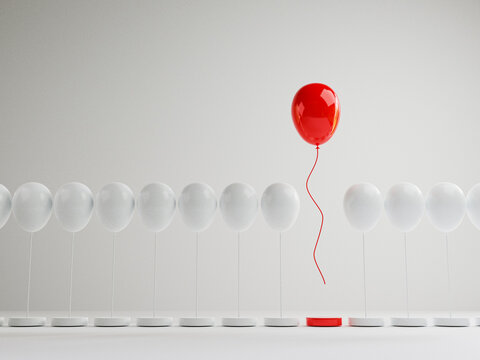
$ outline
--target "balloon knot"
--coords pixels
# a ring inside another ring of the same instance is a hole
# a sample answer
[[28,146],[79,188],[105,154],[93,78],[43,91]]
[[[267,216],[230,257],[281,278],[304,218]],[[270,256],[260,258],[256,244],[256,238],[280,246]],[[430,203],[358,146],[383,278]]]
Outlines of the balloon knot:
[[319,148],[318,144],[316,147],[317,151]]

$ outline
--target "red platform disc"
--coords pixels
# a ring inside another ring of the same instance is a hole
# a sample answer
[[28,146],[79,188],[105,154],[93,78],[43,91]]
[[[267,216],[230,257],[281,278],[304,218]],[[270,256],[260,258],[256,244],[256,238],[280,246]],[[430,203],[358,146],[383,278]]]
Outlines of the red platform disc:
[[307,326],[318,327],[335,327],[342,326],[342,318],[315,318],[307,317],[306,320],[306,324]]

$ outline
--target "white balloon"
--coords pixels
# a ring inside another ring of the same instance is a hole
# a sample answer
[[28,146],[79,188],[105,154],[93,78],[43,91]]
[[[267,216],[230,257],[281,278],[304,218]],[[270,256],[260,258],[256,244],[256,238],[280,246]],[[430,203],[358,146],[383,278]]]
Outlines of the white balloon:
[[225,188],[221,195],[219,203],[221,213],[228,226],[233,230],[239,232],[247,230],[253,223],[258,211],[258,202],[257,195],[254,188],[248,184],[240,183],[233,183]]
[[172,220],[176,209],[176,201],[174,192],[168,185],[160,183],[152,183],[147,185],[141,190],[137,203],[139,214],[145,226],[150,230],[158,233],[168,227]]
[[96,206],[97,214],[102,224],[111,232],[118,232],[126,228],[132,219],[135,208],[135,198],[133,192],[126,184],[115,182],[104,186],[97,195]]
[[479,230],[480,228],[480,184],[476,184],[469,192],[466,199],[467,213],[470,220]]
[[300,207],[299,195],[293,186],[285,183],[274,183],[267,187],[262,196],[261,203],[261,207],[263,215],[268,225],[275,230],[282,232],[291,228],[297,219]]
[[466,200],[463,192],[457,185],[450,183],[439,183],[432,188],[427,195],[426,200],[426,213],[433,225],[439,230],[443,232],[450,232],[459,226],[463,219],[466,209]]
[[394,185],[390,188],[386,195],[384,205],[387,216],[392,223],[403,232],[410,232],[418,225],[424,213],[425,203],[422,193],[416,185],[409,183],[402,183]]
[[213,189],[208,185],[201,183],[193,183],[186,186],[183,190],[178,200],[178,208],[181,216],[186,226],[191,230],[195,232],[200,232],[206,230],[212,222],[217,208],[217,200]]
[[375,185],[368,183],[359,183],[351,186],[346,192],[344,198],[344,209],[347,219],[352,226],[356,229],[363,232],[367,232],[373,229],[379,221],[383,205],[380,191]]
[[0,229],[5,225],[9,218],[11,213],[12,207],[12,199],[11,195],[9,191],[5,186],[0,184]]
[[90,189],[84,184],[76,182],[73,182],[62,185],[57,191],[54,198],[54,213],[64,229],[70,232],[77,232],[86,227],[92,216],[94,205],[94,198]]
[[27,232],[36,232],[42,229],[48,222],[51,216],[53,204],[52,196],[48,188],[42,184],[34,182],[22,184],[14,194],[12,202],[14,215],[20,226]]

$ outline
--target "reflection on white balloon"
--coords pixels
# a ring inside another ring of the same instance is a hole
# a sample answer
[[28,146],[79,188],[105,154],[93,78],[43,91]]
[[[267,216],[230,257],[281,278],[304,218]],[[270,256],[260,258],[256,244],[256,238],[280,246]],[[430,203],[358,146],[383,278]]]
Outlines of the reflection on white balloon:
[[480,228],[480,184],[476,184],[469,192],[466,199],[467,213],[470,220],[479,230]]
[[11,195],[9,191],[5,186],[0,184],[0,229],[5,225],[9,218],[11,213],[12,207],[12,199]]
[[227,225],[233,230],[239,232],[247,230],[253,223],[258,211],[258,202],[257,195],[254,188],[248,184],[240,183],[233,183],[225,188],[221,195],[219,203],[220,211]]
[[138,198],[137,205],[140,216],[145,226],[150,230],[158,233],[168,227],[172,220],[176,209],[176,202],[174,192],[168,185],[161,183],[152,183],[147,185],[142,189]]
[[450,183],[439,183],[432,188],[427,195],[426,200],[426,213],[432,224],[439,230],[446,233],[452,231],[459,226],[463,219],[466,209],[466,200],[463,192],[457,185]]
[[261,203],[261,207],[263,215],[268,225],[276,231],[283,232],[291,228],[297,219],[300,207],[300,203],[298,194],[294,187],[285,183],[274,183],[267,187],[262,196]]
[[106,185],[101,189],[97,195],[96,208],[98,217],[103,225],[111,232],[118,232],[124,229],[131,222],[135,208],[135,198],[131,189],[126,184],[115,182]]
[[410,232],[418,225],[423,215],[425,207],[425,204],[422,193],[416,185],[409,183],[401,183],[395,185],[390,188],[386,195],[384,205],[387,216],[394,226],[403,232]]
[[51,216],[53,204],[52,196],[48,188],[42,184],[34,182],[30,182],[22,185],[18,188],[14,194],[12,202],[12,207],[14,215],[19,224],[25,231],[33,233],[42,229],[48,222]]
[[344,209],[347,219],[352,226],[356,229],[363,232],[367,232],[373,229],[379,220],[381,215],[381,211],[383,206],[382,201],[381,194],[378,188],[372,184],[368,183],[354,184],[346,191],[344,198]]
[[206,230],[212,222],[217,208],[217,202],[215,194],[212,188],[206,184],[200,183],[193,183],[186,186],[183,190],[178,201],[178,208],[181,216],[185,224],[191,231],[198,232]]
[[84,184],[76,182],[73,182],[62,185],[55,194],[54,203],[54,211],[57,218],[65,230],[71,232],[77,232],[86,227],[92,216],[94,205],[94,199],[91,190]]

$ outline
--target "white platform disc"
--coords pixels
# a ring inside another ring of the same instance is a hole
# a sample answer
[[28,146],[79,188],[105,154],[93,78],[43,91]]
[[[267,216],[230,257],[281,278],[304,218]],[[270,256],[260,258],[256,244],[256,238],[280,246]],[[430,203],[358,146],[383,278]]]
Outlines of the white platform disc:
[[94,321],[94,325],[97,327],[125,327],[130,325],[131,318],[127,317],[106,317],[104,318],[95,318]]
[[391,319],[391,325],[397,327],[424,327],[428,325],[427,319],[425,318],[394,317],[392,318]]
[[480,317],[478,317],[474,319],[474,325],[476,326],[480,326]]
[[238,318],[232,317],[234,318],[222,318],[222,326],[229,327],[251,327],[256,326],[256,320],[255,318],[241,317],[236,317]]
[[46,318],[44,317],[24,317],[22,318],[10,318],[8,324],[11,327],[38,327],[45,326],[46,322]]
[[204,317],[202,318],[180,318],[179,321],[179,326],[188,327],[209,327],[214,326],[214,319],[209,317]]
[[299,320],[296,318],[285,318],[281,317],[283,318],[264,318],[264,325],[268,327],[294,327],[299,326]]
[[351,318],[353,317],[349,318],[349,326],[358,327],[380,327],[384,326],[384,318],[359,317]]
[[57,317],[51,319],[51,326],[54,327],[80,327],[87,326],[88,324],[88,318],[86,317]]
[[137,326],[142,327],[165,327],[172,326],[173,320],[172,318],[168,317],[156,317],[154,318],[137,318]]
[[468,318],[463,318],[448,317],[444,318],[434,318],[434,324],[435,326],[446,327],[466,327],[470,326],[470,319]]

